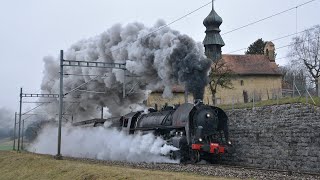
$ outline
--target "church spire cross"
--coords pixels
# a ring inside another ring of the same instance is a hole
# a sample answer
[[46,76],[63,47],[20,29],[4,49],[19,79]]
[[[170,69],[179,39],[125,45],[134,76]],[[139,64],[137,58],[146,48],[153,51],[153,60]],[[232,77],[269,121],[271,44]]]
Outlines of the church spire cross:
[[212,0],[212,9],[214,9],[214,1],[216,0]]

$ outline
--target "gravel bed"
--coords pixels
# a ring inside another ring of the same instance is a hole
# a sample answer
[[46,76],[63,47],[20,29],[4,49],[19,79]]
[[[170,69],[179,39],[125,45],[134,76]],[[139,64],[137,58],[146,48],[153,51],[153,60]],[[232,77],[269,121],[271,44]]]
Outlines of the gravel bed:
[[109,161],[88,159],[64,157],[64,159],[76,160],[79,161],[105,165],[120,166],[141,169],[146,169],[166,171],[177,172],[185,172],[192,173],[200,175],[212,176],[232,178],[248,179],[271,180],[277,180],[281,179],[286,180],[315,180],[319,179],[320,180],[320,176],[316,175],[310,175],[297,173],[293,172],[290,176],[287,172],[282,172],[261,170],[255,169],[234,167],[230,167],[222,165],[197,165],[185,164],[187,165],[179,164],[174,164],[152,163],[137,163],[129,162]]

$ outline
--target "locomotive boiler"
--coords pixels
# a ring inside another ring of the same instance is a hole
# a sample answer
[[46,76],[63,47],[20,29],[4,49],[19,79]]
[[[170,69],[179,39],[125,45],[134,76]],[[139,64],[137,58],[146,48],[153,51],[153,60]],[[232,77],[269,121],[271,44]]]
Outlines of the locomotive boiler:
[[[154,135],[162,137],[170,145],[177,147],[179,151],[174,151],[169,155],[174,159],[178,159],[182,162],[190,162],[195,163],[200,161],[203,159],[212,162],[219,160],[222,156],[228,152],[231,144],[228,137],[228,118],[225,112],[220,108],[203,104],[200,100],[194,104],[188,103],[182,104],[175,108],[171,107],[166,107],[159,111],[152,109],[147,114],[143,112],[133,112],[123,116],[104,120],[95,119],[90,122],[97,126],[102,125],[105,121],[109,121],[112,127],[116,127],[129,134],[141,133],[153,133]],[[77,125],[82,125],[78,123]]]

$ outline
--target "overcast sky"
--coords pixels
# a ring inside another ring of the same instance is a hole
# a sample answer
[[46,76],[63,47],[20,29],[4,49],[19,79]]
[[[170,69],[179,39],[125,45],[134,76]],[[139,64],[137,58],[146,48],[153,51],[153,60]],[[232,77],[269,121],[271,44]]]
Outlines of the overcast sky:
[[[143,23],[148,26],[152,26],[158,19],[163,19],[168,23],[196,9],[211,1],[209,0],[163,0],[159,1],[141,0],[124,0],[120,1],[102,0],[0,0],[0,20],[1,24],[0,33],[0,53],[1,61],[0,72],[1,84],[0,107],[8,107],[14,111],[18,110],[19,88],[23,87],[25,93],[39,93],[44,63],[41,58],[48,55],[58,56],[59,49],[67,49],[72,44],[79,40],[100,34],[116,23],[126,24],[137,21]],[[270,0],[266,1],[258,0],[216,0],[215,9],[224,21],[221,27],[222,33],[290,8],[309,0]],[[294,10],[223,36],[226,45],[223,49],[223,53],[228,53],[232,51],[246,47],[257,39],[271,40],[289,34],[296,32],[296,11]],[[182,34],[186,34],[198,41],[203,41],[205,28],[202,23],[203,19],[208,15],[211,9],[211,4],[193,14],[171,25],[172,29],[179,30]],[[320,23],[320,1],[317,0],[298,9],[298,32]],[[277,48],[289,44],[291,39],[287,38],[274,42]],[[284,48],[277,51],[279,57],[286,56],[288,49]],[[282,65],[286,63],[287,59],[282,59],[276,62]],[[236,54],[244,53],[241,51]]]

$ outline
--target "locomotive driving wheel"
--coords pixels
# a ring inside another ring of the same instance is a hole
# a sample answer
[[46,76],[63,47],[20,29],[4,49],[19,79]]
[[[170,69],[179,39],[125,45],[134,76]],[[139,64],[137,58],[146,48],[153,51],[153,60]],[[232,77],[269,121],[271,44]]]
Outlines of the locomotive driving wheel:
[[194,164],[200,161],[200,152],[197,150],[191,150],[190,153],[190,159],[192,164]]

